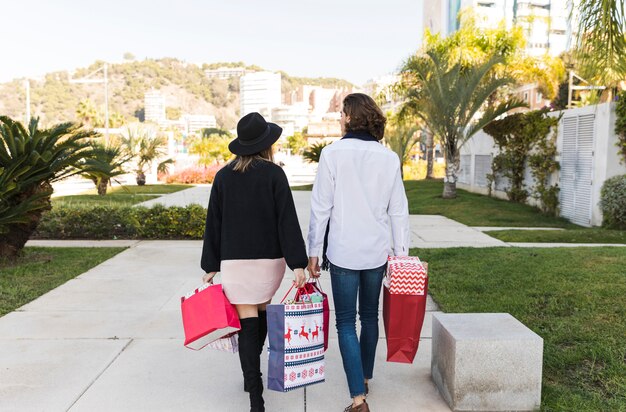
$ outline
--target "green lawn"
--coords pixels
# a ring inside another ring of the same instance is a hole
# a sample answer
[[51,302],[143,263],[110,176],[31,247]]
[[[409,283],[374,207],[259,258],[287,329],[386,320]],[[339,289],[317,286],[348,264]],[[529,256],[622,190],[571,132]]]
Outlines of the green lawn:
[[626,411],[626,249],[618,248],[528,249],[506,248],[474,249],[470,248],[412,250],[411,253],[430,263],[430,291],[444,312],[509,312],[544,339],[544,358],[542,411]]
[[536,208],[486,196],[472,193],[459,189],[457,199],[442,199],[443,184],[442,180],[420,180],[418,181],[405,181],[405,187],[411,214],[421,214],[442,215],[459,222],[471,226],[495,226],[581,228],[563,219],[543,215]]
[[114,256],[126,248],[49,248],[27,247],[23,256],[12,262],[0,259],[0,317],[31,301],[106,260]]
[[58,197],[52,199],[53,206],[67,206],[80,207],[103,206],[129,206],[159,197],[159,195],[172,193],[192,187],[191,185],[181,185],[169,184],[167,185],[151,185],[137,186],[133,185],[117,186],[109,189],[106,196],[99,196],[95,189],[87,191],[81,194],[77,195]]
[[291,190],[294,191],[311,191],[313,186],[312,184],[309,184],[307,185],[291,186]]
[[492,231],[486,232],[488,235],[506,242],[571,243],[603,243],[626,244],[626,231],[612,230],[597,228],[591,228],[588,229],[556,230],[552,231],[533,230],[529,231],[523,230],[512,230]]

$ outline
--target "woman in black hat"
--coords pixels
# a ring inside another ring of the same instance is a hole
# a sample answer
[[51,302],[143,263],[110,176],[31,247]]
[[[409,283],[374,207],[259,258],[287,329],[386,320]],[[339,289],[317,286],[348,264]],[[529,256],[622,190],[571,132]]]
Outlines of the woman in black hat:
[[207,273],[202,280],[209,283],[217,272],[221,272],[222,286],[227,297],[236,308],[241,322],[241,329],[239,333],[239,355],[244,378],[244,388],[250,395],[251,411],[264,411],[263,386],[260,369],[260,358],[267,333],[266,313],[265,309],[279,287],[287,266],[294,271],[296,286],[302,287],[306,280],[304,272],[308,259],[290,188],[285,174],[281,167],[273,163],[273,145],[281,135],[282,130],[278,125],[268,122],[258,113],[250,113],[242,118],[237,125],[237,138],[229,144],[229,149],[237,157],[217,173],[212,187],[208,209],[201,262],[202,269]]

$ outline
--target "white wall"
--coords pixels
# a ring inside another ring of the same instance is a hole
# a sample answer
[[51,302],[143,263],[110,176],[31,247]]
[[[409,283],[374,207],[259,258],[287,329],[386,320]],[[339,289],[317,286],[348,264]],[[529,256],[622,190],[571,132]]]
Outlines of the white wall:
[[[615,133],[615,103],[605,103],[597,105],[563,111],[550,113],[551,116],[557,116],[562,113],[564,118],[595,114],[595,119],[592,182],[591,211],[591,224],[596,227],[602,224],[602,216],[599,206],[601,187],[605,180],[616,175],[626,174],[626,165],[620,162],[620,158],[616,144],[618,139]],[[469,174],[459,173],[466,178],[458,182],[458,187],[472,192],[484,194],[488,194],[488,187],[476,183],[484,180],[481,176],[477,176],[476,164],[477,156],[490,156],[495,157],[499,152],[492,137],[488,135],[483,131],[481,131],[463,145],[460,152],[463,160],[471,159]],[[563,145],[562,127],[563,118],[559,126],[559,132],[557,138],[557,160],[561,161],[560,155]],[[533,187],[530,170],[526,170],[526,188]],[[493,190],[491,195],[506,199],[506,192],[498,190]],[[560,183],[558,173],[553,176],[551,184]],[[528,203],[536,205],[536,201],[530,197]]]

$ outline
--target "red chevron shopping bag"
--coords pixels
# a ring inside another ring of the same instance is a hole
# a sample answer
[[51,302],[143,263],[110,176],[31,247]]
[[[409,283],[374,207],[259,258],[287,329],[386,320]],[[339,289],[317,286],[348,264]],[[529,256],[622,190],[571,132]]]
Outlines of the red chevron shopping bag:
[[387,362],[412,363],[418,349],[420,336],[425,314],[426,306],[428,277],[427,272],[427,264],[422,262],[416,257],[389,256],[387,274],[384,282],[383,305],[383,316],[387,345]]

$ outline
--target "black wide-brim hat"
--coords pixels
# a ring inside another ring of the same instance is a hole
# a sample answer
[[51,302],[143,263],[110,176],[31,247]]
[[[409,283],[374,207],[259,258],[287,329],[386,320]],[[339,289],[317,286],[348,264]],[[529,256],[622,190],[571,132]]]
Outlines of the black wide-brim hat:
[[237,125],[237,138],[229,144],[229,150],[236,155],[252,155],[260,152],[268,148],[278,140],[282,132],[282,128],[274,123],[267,122],[262,115],[256,112],[252,112],[240,119]]

